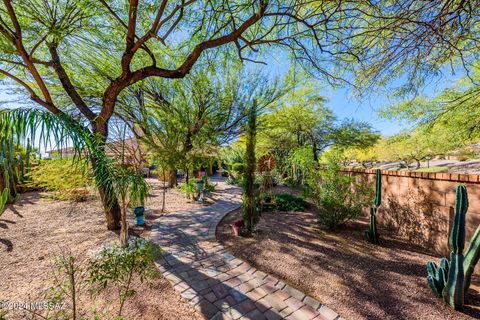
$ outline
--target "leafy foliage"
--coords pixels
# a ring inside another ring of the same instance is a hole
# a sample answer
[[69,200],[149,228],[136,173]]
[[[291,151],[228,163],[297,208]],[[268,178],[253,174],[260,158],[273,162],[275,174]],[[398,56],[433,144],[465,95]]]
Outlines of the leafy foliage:
[[[80,311],[81,296],[83,295],[87,285],[87,271],[84,262],[79,260],[79,258],[74,256],[70,251],[54,258],[54,267],[52,272],[54,281],[54,286],[51,287],[47,294],[48,301],[53,307],[48,310],[48,314],[45,318],[50,319],[50,313],[53,313],[51,319],[79,319]],[[64,302],[68,302],[68,309],[66,305]],[[62,308],[59,306],[65,306]]]
[[[128,225],[126,219],[127,212],[126,211],[128,206],[144,206],[144,203],[149,191],[149,186],[142,174],[131,168],[124,165],[121,165],[110,163],[107,179],[111,179],[112,187],[113,192],[120,202],[121,217],[120,221],[121,225],[120,241],[122,246],[128,246]],[[101,183],[102,186],[105,182],[101,181],[97,178],[97,183]]]
[[114,160],[105,155],[105,140],[97,135],[93,135],[83,124],[73,120],[67,116],[34,109],[9,109],[0,111],[0,127],[5,135],[0,136],[3,142],[11,140],[18,142],[28,137],[34,142],[37,136],[46,145],[52,139],[60,149],[70,142],[75,153],[73,160],[80,163],[91,164],[91,173],[94,178],[94,184],[99,191],[107,216],[107,226],[111,229],[117,229],[117,220],[112,215],[114,210],[119,208],[116,196],[121,196],[124,209],[130,200],[141,203],[148,192],[148,187],[142,175],[129,168],[116,165]]
[[27,185],[30,187],[47,191],[52,192],[52,197],[61,200],[74,200],[79,201],[84,200],[84,196],[88,194],[87,186],[92,183],[88,176],[86,169],[82,163],[76,163],[70,158],[65,158],[59,159],[44,160],[39,162],[38,166],[33,167],[28,174],[30,180]]
[[186,195],[187,199],[191,199],[195,195],[196,187],[195,181],[192,179],[191,178],[188,182],[184,182],[180,187],[181,191]]
[[245,164],[243,163],[233,163],[231,167],[232,172],[234,172],[237,176],[243,174],[245,170]]
[[341,170],[341,157],[337,154],[333,153],[328,156],[326,167],[314,174],[309,180],[310,192],[310,196],[318,207],[318,216],[320,222],[331,230],[335,230],[346,222],[361,215],[362,211],[369,203],[372,199],[373,193],[372,189],[367,185],[365,181],[358,181],[353,177],[345,175]]
[[[118,299],[119,310],[115,319],[123,319],[122,312],[125,302],[137,293],[135,287],[138,282],[150,284],[152,280],[158,276],[158,272],[153,262],[161,253],[160,247],[144,239],[138,238],[133,240],[128,248],[123,248],[114,243],[107,247],[102,248],[100,252],[94,254],[86,259],[79,258],[68,251],[54,258],[53,267],[51,274],[53,279],[52,287],[45,292],[45,299],[48,308],[39,313],[39,310],[24,310],[32,313],[31,319],[103,319],[112,318],[109,312],[99,311],[93,306],[86,305],[85,301],[88,295],[89,300],[103,292],[109,294],[111,289],[119,292]],[[109,303],[113,302],[112,295],[110,295]]]
[[106,289],[110,286],[118,287],[119,291],[119,295],[120,307],[117,315],[121,317],[124,304],[126,300],[132,297],[137,293],[132,286],[134,280],[138,280],[141,282],[149,281],[155,278],[159,274],[154,264],[154,260],[161,252],[160,248],[156,245],[142,238],[138,238],[131,243],[125,248],[115,245],[102,251],[99,258],[90,262],[89,269],[89,281],[95,286],[93,291],[97,293]]
[[283,194],[274,194],[275,203],[277,210],[282,211],[301,211],[305,209],[305,202],[301,197],[297,197],[293,195],[285,193]]
[[264,114],[259,120],[261,124],[259,131],[258,144],[258,151],[263,154],[274,154],[277,165],[275,173],[282,180],[293,186],[299,186],[305,184],[306,178],[316,166],[321,155],[329,148],[335,146],[336,148],[347,147],[367,148],[375,143],[379,137],[369,124],[348,119],[340,120],[335,117],[332,110],[324,106],[324,98],[319,96],[314,86],[305,86],[280,100],[272,108],[272,112]]

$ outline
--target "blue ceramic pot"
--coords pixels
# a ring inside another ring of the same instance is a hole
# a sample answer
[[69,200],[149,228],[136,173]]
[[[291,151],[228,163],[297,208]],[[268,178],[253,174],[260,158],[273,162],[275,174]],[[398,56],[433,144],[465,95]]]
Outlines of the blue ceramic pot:
[[145,208],[143,207],[136,207],[135,209],[134,207],[135,221],[136,225],[144,225],[144,214]]

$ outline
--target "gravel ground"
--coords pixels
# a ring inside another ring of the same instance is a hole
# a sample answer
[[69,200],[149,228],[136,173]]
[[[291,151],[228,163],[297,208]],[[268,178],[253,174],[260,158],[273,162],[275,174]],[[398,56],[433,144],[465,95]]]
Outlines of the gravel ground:
[[229,226],[232,222],[241,218],[241,212],[238,210],[227,215],[217,228],[217,238],[235,255],[251,263],[261,270],[272,274],[282,279],[287,283],[314,297],[334,310],[346,319],[436,319],[480,319],[480,298],[478,294],[478,286],[472,285],[477,291],[470,290],[470,304],[463,313],[451,311],[444,302],[433,295],[426,283],[426,262],[430,260],[437,261],[440,257],[433,256],[424,250],[382,233],[383,241],[382,246],[375,246],[366,242],[363,237],[363,232],[367,227],[367,221],[356,221],[349,224],[340,232],[334,233],[320,229],[313,209],[309,209],[304,212],[264,212],[258,227],[259,231],[251,238],[234,237]]
[[[0,301],[19,302],[27,302],[44,301],[43,294],[52,284],[52,257],[68,251],[81,258],[90,250],[94,249],[106,242],[118,239],[118,235],[106,229],[104,216],[99,202],[95,199],[80,203],[73,203],[61,201],[52,201],[41,197],[38,192],[24,193],[14,206],[9,206],[0,219]],[[130,319],[204,319],[201,315],[182,300],[165,279],[161,277],[155,280],[152,287],[136,283],[136,290],[141,294],[126,303],[124,314]],[[147,228],[133,227],[132,234],[144,234],[148,232],[151,221],[161,213],[161,190],[157,181],[149,180],[152,185],[152,196],[147,203]],[[93,300],[86,299],[84,306],[95,306],[97,310],[112,315],[118,308],[117,292],[109,292],[108,295],[100,296]],[[201,206],[195,203],[188,203],[178,189],[168,190],[166,198],[167,212]],[[17,311],[9,311],[6,319],[25,319],[25,313]]]

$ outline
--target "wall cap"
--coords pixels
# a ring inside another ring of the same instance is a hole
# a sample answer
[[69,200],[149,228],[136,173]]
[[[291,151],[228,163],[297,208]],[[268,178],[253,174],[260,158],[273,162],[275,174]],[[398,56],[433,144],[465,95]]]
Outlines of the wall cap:
[[[476,183],[480,183],[480,175],[474,174],[443,173],[433,173],[419,172],[409,171],[387,170],[381,170],[382,175],[389,176],[394,176],[414,178],[422,179],[435,180],[439,180],[459,182]],[[341,171],[348,173],[357,173],[374,174],[376,173],[376,169],[345,168]]]

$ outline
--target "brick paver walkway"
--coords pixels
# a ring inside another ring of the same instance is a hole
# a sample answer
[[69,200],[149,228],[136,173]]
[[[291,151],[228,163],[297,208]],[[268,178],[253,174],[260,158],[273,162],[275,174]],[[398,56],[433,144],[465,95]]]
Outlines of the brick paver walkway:
[[316,300],[270,275],[266,274],[234,256],[215,240],[216,225],[229,212],[240,207],[240,189],[235,187],[229,187],[221,195],[221,199],[211,206],[199,209],[175,212],[161,217],[153,228],[152,234],[153,240],[161,246],[164,251],[163,257],[157,266],[179,294],[204,315],[208,319],[308,319],[337,320],[341,319],[336,313]]

